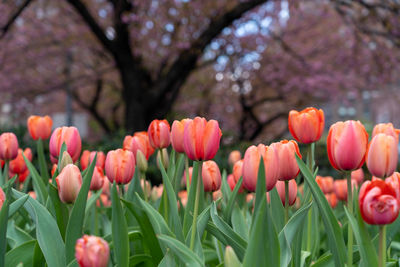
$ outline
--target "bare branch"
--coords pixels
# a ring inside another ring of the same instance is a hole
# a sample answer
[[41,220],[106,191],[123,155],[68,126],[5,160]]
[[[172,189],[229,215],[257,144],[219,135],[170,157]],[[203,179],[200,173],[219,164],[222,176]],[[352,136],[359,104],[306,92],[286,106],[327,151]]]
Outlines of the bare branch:
[[6,34],[11,27],[24,10],[26,8],[27,8],[32,1],[33,0],[25,0],[21,6],[14,12],[7,22],[1,29],[0,39],[2,39]]

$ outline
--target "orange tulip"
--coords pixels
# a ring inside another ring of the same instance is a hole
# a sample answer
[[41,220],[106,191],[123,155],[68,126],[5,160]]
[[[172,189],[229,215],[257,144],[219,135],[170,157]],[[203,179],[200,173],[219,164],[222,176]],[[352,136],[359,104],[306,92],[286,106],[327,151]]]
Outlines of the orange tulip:
[[337,197],[335,194],[336,193],[327,193],[329,194],[325,194],[325,196],[328,202],[332,208],[335,208],[336,207],[338,202]]
[[377,134],[382,133],[393,136],[398,142],[399,138],[400,129],[395,129],[392,123],[382,123],[375,125],[375,126],[372,133],[372,137],[376,136]]
[[237,161],[241,160],[241,155],[240,151],[236,150],[232,151],[231,151],[229,155],[228,161],[231,166],[235,166],[234,165]]
[[170,144],[170,126],[167,120],[153,120],[149,126],[148,131],[148,135],[150,143],[153,148],[165,148],[169,146]]
[[[239,180],[243,175],[243,160],[238,160],[233,166],[233,176],[234,186],[236,185]],[[243,187],[243,181],[242,184],[239,190],[239,193],[243,192],[244,188]]]
[[[18,149],[18,154],[16,158],[10,161],[9,170],[11,172],[15,174],[20,174],[24,172],[27,168],[23,156],[25,153],[22,149]],[[24,150],[27,152],[25,156],[27,157],[27,154],[29,157],[29,152],[31,155],[30,149],[28,150]],[[10,177],[12,177],[11,175]]]
[[372,175],[379,177],[386,177],[391,175],[395,170],[397,166],[398,158],[398,142],[393,136],[380,133],[373,137],[368,147],[366,155],[366,162],[368,169]]
[[29,194],[29,196],[34,199],[36,199],[36,192],[35,191],[31,191],[27,193]]
[[150,144],[149,138],[147,132],[138,132],[131,136],[126,136],[123,143],[123,149],[129,150],[129,151],[133,152],[134,156],[138,155],[136,154],[139,149],[145,156],[147,160],[148,160],[150,156],[154,153],[154,149]]
[[[50,139],[49,150],[53,160],[58,159],[61,148],[63,143],[65,142],[67,149],[68,154],[69,154],[74,162],[78,161],[81,151],[81,138],[78,129],[75,127],[60,127],[55,129]],[[55,163],[57,162],[52,162]]]
[[202,169],[202,176],[204,187],[204,191],[206,192],[217,191],[221,186],[221,174],[218,165],[213,161],[210,160],[208,161],[203,162]]
[[106,156],[105,156],[104,152],[100,151],[93,151],[89,153],[89,158],[88,167],[91,164],[97,152],[96,165],[97,166],[101,168],[104,169],[105,164],[105,160]]
[[396,193],[390,184],[386,183],[382,180],[377,180],[373,181],[366,181],[362,186],[359,193],[359,206],[362,218],[369,224],[378,225],[390,224],[398,217],[400,205],[396,197]]
[[104,194],[108,196],[110,196],[110,184],[109,180],[105,175],[103,181],[104,179],[104,182],[102,188],[102,194]]
[[275,144],[278,152],[280,167],[279,181],[280,180],[282,181],[294,179],[299,173],[300,171],[295,156],[296,153],[298,157],[302,158],[300,153],[299,148],[296,142],[292,140],[288,141],[289,140],[283,140]]
[[33,140],[37,140],[40,139],[45,140],[49,138],[51,134],[51,131],[53,123],[52,119],[48,116],[41,117],[39,116],[30,116],[27,121],[28,130]]
[[184,150],[187,156],[192,160],[209,160],[213,159],[217,152],[219,148],[220,143],[221,133],[218,122],[214,120],[211,120],[207,122],[205,118],[196,117],[193,121],[188,122],[185,128],[184,133]]
[[80,165],[82,170],[84,170],[89,166],[89,162],[90,152],[91,151],[85,150],[82,152],[82,154],[80,158]]
[[363,182],[364,178],[364,173],[362,168],[355,170],[351,172],[351,179],[356,181],[359,185],[360,184]]
[[[291,180],[289,180],[288,193],[289,191],[289,204],[290,206],[294,204],[296,200],[297,194],[297,184],[295,180],[293,179]],[[277,181],[276,185],[275,186],[276,188],[283,205],[285,206],[285,182],[283,181]]]
[[16,135],[12,133],[7,132],[0,135],[0,159],[5,160],[12,160],[16,158],[18,154],[18,141]]
[[271,144],[270,146],[266,146],[262,144],[257,145],[259,146],[251,146],[246,150],[243,161],[243,187],[250,191],[254,192],[256,188],[259,166],[261,158],[262,157],[264,165],[265,170],[266,188],[269,192],[275,185],[278,179],[280,171],[279,166],[279,157],[277,148],[276,144]]
[[135,159],[133,154],[131,151],[120,149],[109,151],[106,158],[105,167],[107,177],[112,184],[114,181],[118,184],[126,184],[130,182],[133,177],[135,170]]
[[330,176],[325,177],[319,176],[317,175],[315,180],[321,189],[324,194],[327,194],[333,192],[333,188],[334,182],[333,178]]
[[[186,206],[188,199],[188,194],[186,190],[178,192],[178,198],[180,199],[180,203],[181,202],[183,207],[187,207]],[[178,201],[178,207],[180,207],[179,200]]]
[[78,263],[80,267],[104,267],[108,266],[109,256],[109,246],[107,242],[100,237],[94,236],[84,235],[83,237],[77,240],[75,247],[75,256]]
[[184,151],[184,130],[187,124],[191,121],[193,121],[190,119],[184,119],[180,121],[176,120],[175,120],[172,125],[171,130],[171,142],[172,146],[176,152],[181,153],[185,152]]
[[[19,173],[18,175],[18,179],[19,183],[23,183],[26,180],[30,173],[28,169],[26,169],[23,173]],[[12,177],[16,174],[13,174],[8,177]]]
[[72,164],[68,164],[67,166],[62,169],[61,173],[57,176],[56,181],[57,183],[59,196],[61,201],[65,203],[73,203],[77,197],[81,187],[82,183],[82,177],[80,171],[78,167]]
[[324,124],[324,113],[322,109],[318,110],[312,107],[309,107],[299,112],[294,110],[290,111],[288,119],[289,130],[292,135],[298,142],[306,144],[312,143],[317,141],[320,139],[323,132]]
[[[339,180],[335,180],[334,183],[334,191],[336,195],[339,200],[347,201],[348,190],[347,185],[347,180],[345,179],[341,179]],[[351,180],[351,186],[354,187],[352,188],[357,187],[357,183],[355,180]]]
[[352,170],[359,169],[363,165],[368,144],[368,135],[363,125],[358,121],[351,121],[339,122],[333,124],[330,128],[327,140],[327,146],[329,161],[334,168],[338,170]]

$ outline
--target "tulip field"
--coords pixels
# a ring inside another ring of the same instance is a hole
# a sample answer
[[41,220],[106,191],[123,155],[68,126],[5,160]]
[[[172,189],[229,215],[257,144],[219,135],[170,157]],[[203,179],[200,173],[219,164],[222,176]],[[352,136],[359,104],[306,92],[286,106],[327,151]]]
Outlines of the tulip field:
[[[398,160],[398,130],[390,123],[376,125],[370,136],[361,122],[352,120],[335,123],[328,128],[326,156],[339,177],[320,176],[315,155],[315,143],[320,142],[325,126],[324,112],[313,107],[300,111],[290,111],[288,119],[288,127],[293,139],[266,144],[251,145],[244,151],[232,151],[225,159],[229,164],[229,169],[222,169],[213,159],[218,152],[223,132],[217,121],[198,117],[174,122],[170,125],[167,120],[154,120],[145,132],[137,132],[121,141],[121,148],[109,151],[83,151],[79,131],[74,127],[62,127],[52,130],[52,119],[48,117],[31,116],[27,122],[30,138],[36,141],[36,148],[20,148],[15,134],[9,132],[0,134],[0,266],[98,267],[113,266],[123,267],[134,266],[296,266],[399,266],[400,246],[400,173],[396,172]],[[162,184],[153,186],[147,176],[149,166],[155,162]]]

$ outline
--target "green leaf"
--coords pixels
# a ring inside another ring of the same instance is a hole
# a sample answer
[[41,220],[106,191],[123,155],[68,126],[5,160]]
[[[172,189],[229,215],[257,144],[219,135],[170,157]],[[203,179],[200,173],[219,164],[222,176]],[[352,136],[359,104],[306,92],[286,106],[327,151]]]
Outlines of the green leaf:
[[34,249],[37,242],[36,240],[30,240],[11,250],[6,253],[5,258],[5,265],[3,266],[16,266],[21,263],[25,266],[32,266],[32,261],[34,254]]
[[169,236],[160,234],[162,235],[157,236],[160,241],[165,244],[165,246],[170,248],[173,253],[180,259],[182,263],[188,266],[203,266],[204,264],[199,257],[190,250],[186,245],[179,241]]
[[97,200],[100,196],[102,192],[102,189],[99,190],[91,195],[91,196],[88,200],[86,205],[85,214],[89,213],[88,212],[95,204]]
[[[192,224],[193,217],[192,219],[192,217],[194,206],[196,194],[196,186],[190,186],[187,203],[185,210],[183,226],[183,230],[184,236],[187,236],[189,232],[188,231]],[[196,185],[198,181],[198,172],[199,164],[202,164],[197,161],[194,161],[193,166],[192,179],[191,184]]]
[[44,183],[46,186],[49,182],[50,176],[49,177],[48,169],[44,154],[43,142],[42,139],[38,139],[36,143],[37,145],[38,160],[39,160],[40,173]]
[[11,187],[7,187],[6,194],[6,198],[0,210],[0,266],[4,266],[4,259],[7,248],[7,240],[6,236],[7,232],[7,227],[8,217],[10,202],[11,197],[10,192]]
[[133,177],[129,185],[127,193],[125,194],[126,200],[131,201],[133,200],[133,195],[134,197],[135,192],[139,194],[141,198],[144,198],[144,195],[143,190],[140,184],[139,170],[135,170]]
[[[68,152],[67,150],[67,146],[65,142],[64,141],[60,149],[60,153],[57,155],[59,155],[58,159],[57,166],[58,173],[61,173],[61,162],[63,153],[66,151]],[[54,180],[53,183],[54,185]]]
[[17,226],[15,225],[15,221],[13,220],[9,220],[8,222],[7,231],[7,235],[8,245],[12,248],[14,248],[26,242],[33,240],[32,236],[31,236],[23,230]]
[[224,259],[224,263],[226,267],[241,267],[242,265],[240,261],[238,259],[234,251],[231,247],[226,247]]
[[284,214],[285,210],[276,188],[275,187],[269,192],[270,200],[271,212],[274,219],[275,226],[277,230],[277,231],[281,231],[283,228],[285,224]]
[[300,158],[296,154],[296,159],[299,167],[309,187],[318,206],[325,228],[328,239],[328,244],[333,256],[334,256],[335,264],[338,266],[344,266],[345,261],[346,257],[346,249],[343,238],[342,231],[334,214],[330,206],[320,188],[316,182],[313,175]]
[[265,173],[265,169],[264,162],[262,157],[261,155],[259,166],[257,180],[256,191],[255,200],[254,211],[257,211],[261,201],[266,195],[266,186]]
[[183,173],[184,169],[185,157],[186,157],[184,153],[178,153],[178,158],[174,174],[174,177],[172,183],[174,187],[174,191],[177,192],[180,190],[181,186],[181,180]]
[[247,223],[243,214],[238,205],[235,205],[235,206],[233,209],[231,221],[232,222],[232,226],[235,232],[239,234],[244,240],[248,240],[248,228]]
[[74,204],[70,214],[69,220],[67,225],[65,238],[66,258],[68,263],[74,259],[75,249],[75,245],[77,240],[82,237],[83,233],[83,225],[84,221],[87,198],[97,158],[97,154],[96,154],[85,175],[83,179],[82,185]]
[[328,253],[323,255],[310,266],[312,267],[334,267],[334,264],[332,254]]
[[114,182],[111,192],[112,206],[112,232],[114,247],[114,252],[115,258],[117,262],[118,267],[129,267],[129,243],[127,225],[118,194],[115,181]]
[[27,194],[16,200],[9,206],[9,210],[8,217],[11,218],[18,210],[18,209],[22,207],[28,199],[29,198],[29,194],[28,196]]
[[231,195],[230,195],[228,203],[224,211],[224,217],[227,222],[230,223],[231,218],[232,214],[233,206],[235,202],[238,192],[242,184],[243,180],[243,178],[241,177],[236,184],[234,190],[233,190]]
[[48,186],[49,198],[50,198],[54,208],[57,224],[58,226],[63,239],[65,238],[66,229],[69,218],[69,211],[67,206],[60,200],[57,187],[49,182]]
[[223,200],[227,200],[229,199],[231,194],[231,190],[228,183],[227,182],[227,173],[225,169],[224,169],[222,173],[221,191],[222,191],[223,196]]
[[[46,208],[37,201],[31,198],[30,198],[25,202],[24,207],[30,215],[34,221],[36,226],[36,237],[39,245],[47,262],[48,266],[57,266],[61,267],[66,266],[65,247],[60,233],[57,224],[55,220]],[[13,190],[13,196],[17,198],[22,197],[23,193]]]
[[362,263],[366,265],[378,266],[378,257],[375,249],[368,232],[364,223],[361,218],[360,213],[358,217],[359,217],[358,224],[353,215],[348,212],[347,207],[344,207],[347,216],[350,224],[352,228],[358,245]]
[[32,177],[33,182],[33,186],[37,195],[38,199],[41,204],[45,204],[47,199],[48,195],[45,184],[44,184],[43,180],[32,163],[28,160],[24,154],[23,152],[22,155],[24,159],[26,165],[29,170]]
[[141,263],[150,262],[151,262],[151,256],[147,254],[137,254],[135,255],[130,257],[129,262],[129,266],[132,267],[137,265]]

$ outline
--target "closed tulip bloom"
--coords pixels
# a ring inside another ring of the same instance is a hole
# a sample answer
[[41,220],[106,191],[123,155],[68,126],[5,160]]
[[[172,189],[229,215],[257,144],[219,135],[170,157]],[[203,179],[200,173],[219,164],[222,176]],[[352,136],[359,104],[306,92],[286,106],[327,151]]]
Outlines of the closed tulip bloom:
[[106,176],[112,184],[114,181],[118,184],[126,184],[130,182],[133,177],[135,170],[135,159],[133,154],[131,151],[120,149],[116,149],[118,150],[113,150],[108,152],[106,159],[105,166]]
[[318,110],[312,107],[309,107],[299,112],[294,110],[289,112],[288,122],[289,130],[292,135],[298,142],[306,144],[312,143],[318,141],[321,137],[324,127],[324,113],[322,109]]
[[100,151],[91,151],[89,155],[89,163],[88,167],[91,164],[97,152],[96,165],[97,166],[101,168],[104,169],[106,156],[105,156],[104,152]]
[[18,154],[18,141],[16,135],[13,133],[7,132],[0,135],[0,159],[5,160],[12,160],[16,158]]
[[[335,180],[334,183],[334,192],[339,200],[346,201],[347,201],[347,193],[348,195],[347,186],[347,180],[345,179],[341,179],[339,180]],[[351,184],[353,188],[356,187],[357,187],[357,183],[355,180],[351,180]]]
[[319,176],[317,175],[315,180],[321,189],[324,194],[327,194],[333,192],[334,188],[333,187],[334,181],[332,177],[330,176],[325,177]]
[[[22,149],[18,149],[18,154],[16,158],[10,161],[9,167],[9,171],[15,174],[19,174],[24,172],[27,168],[23,156],[24,153]],[[11,175],[10,177],[12,177]]]
[[172,125],[171,130],[171,142],[172,146],[176,152],[181,153],[185,152],[184,151],[184,130],[186,125],[191,121],[193,121],[190,119],[184,119],[180,121],[176,120],[175,120]]
[[[297,194],[297,184],[295,180],[293,179],[289,181],[289,187],[288,185],[289,193],[289,204],[290,206],[294,204],[296,200]],[[277,181],[276,185],[275,186],[276,188],[283,205],[285,206],[285,182],[283,181]]]
[[91,152],[87,150],[84,150],[81,156],[80,161],[80,165],[82,170],[85,170],[89,165],[89,160],[90,154]]
[[298,157],[302,158],[300,153],[299,148],[296,142],[292,140],[288,141],[289,140],[285,140],[275,143],[277,148],[278,152],[280,167],[280,173],[278,178],[282,181],[294,179],[299,173],[300,171],[295,156],[296,153]]
[[200,161],[203,160],[209,160],[213,159],[217,152],[219,148],[220,143],[221,133],[218,122],[214,120],[211,120],[207,122],[205,118],[196,117],[194,120],[189,122],[185,128],[184,133],[184,150],[187,156],[192,160]]
[[363,182],[364,178],[364,172],[362,168],[356,170],[351,172],[351,179],[356,181],[359,185],[360,184]]
[[[243,175],[243,160],[238,160],[233,166],[233,175],[234,183],[236,186],[236,184]],[[243,192],[244,188],[243,187],[243,181],[242,184],[239,190],[239,193]]]
[[236,150],[232,151],[231,151],[229,155],[228,160],[229,163],[232,167],[237,161],[241,160],[241,155],[240,151]]
[[349,120],[349,121],[335,123],[330,128],[327,140],[328,157],[331,164],[335,169],[347,171],[358,169],[363,165],[368,144],[368,135],[363,125],[358,121]]
[[169,146],[170,144],[170,126],[167,120],[153,120],[149,126],[148,131],[148,135],[150,143],[153,148],[165,148]]
[[56,179],[60,200],[65,203],[73,203],[77,197],[81,187],[82,183],[82,178],[81,173],[79,169],[76,165],[70,164],[63,168],[63,169]]
[[337,205],[338,201],[337,197],[335,193],[327,193],[329,194],[325,194],[325,196],[328,202],[332,208],[335,208]]
[[236,186],[236,182],[235,182],[233,174],[229,174],[227,177],[227,182],[231,190],[232,191],[233,191],[235,186]]
[[391,176],[385,179],[385,182],[390,185],[391,185],[394,190],[395,190],[396,196],[396,197],[400,204],[400,173],[398,172],[394,172]]
[[105,179],[104,175],[103,170],[101,167],[97,166],[95,166],[93,173],[93,174],[90,186],[90,190],[92,190],[96,191],[101,189],[103,185]]
[[368,147],[366,158],[366,162],[368,169],[372,175],[379,177],[386,177],[391,175],[395,170],[397,166],[398,158],[398,141],[392,136],[381,133],[373,137]]
[[270,146],[266,146],[262,144],[257,146],[251,146],[246,150],[243,161],[243,187],[250,191],[254,192],[256,188],[259,166],[261,158],[262,157],[264,165],[265,170],[266,188],[269,192],[275,185],[278,179],[280,170],[279,169],[279,157],[276,145],[272,144]]
[[202,169],[202,176],[204,187],[204,191],[206,192],[210,192],[215,191],[219,189],[221,185],[221,174],[218,166],[216,162],[209,160],[211,161],[207,161],[203,162]]
[[399,129],[395,129],[392,123],[381,123],[376,125],[375,126],[372,133],[372,137],[376,136],[377,134],[382,133],[393,136],[398,142],[400,130]]
[[147,132],[143,132],[146,134],[140,133],[136,133],[132,136],[126,136],[123,143],[123,148],[132,152],[136,155],[138,150],[140,150],[145,156],[147,160],[148,160],[150,156],[154,153],[154,149],[150,144],[149,138],[148,137]]
[[107,242],[101,238],[96,236],[84,235],[83,237],[77,240],[75,247],[75,256],[78,263],[80,267],[104,267],[108,266],[109,256],[109,246]]
[[81,138],[78,129],[75,127],[59,127],[54,130],[52,136],[51,134],[50,142],[49,146],[50,154],[54,159],[58,159],[61,148],[63,143],[65,143],[67,147],[67,151],[71,157],[74,162],[76,162],[80,156],[82,143],[81,142]]
[[366,181],[362,186],[359,193],[359,206],[362,217],[367,224],[380,225],[389,224],[393,222],[397,217],[399,213],[399,202],[396,197],[396,193],[390,184],[385,183],[383,180],[377,180],[373,181]]
[[136,157],[136,163],[139,170],[140,171],[143,173],[145,173],[147,171],[148,167],[148,162],[145,156],[142,152],[143,151],[137,150]]
[[108,196],[110,196],[110,184],[109,180],[105,175],[103,181],[104,179],[104,182],[102,188],[102,194],[104,194]]
[[27,121],[28,130],[33,140],[37,140],[40,139],[45,140],[49,138],[51,134],[51,131],[53,123],[52,119],[48,116],[41,117],[39,116],[30,116]]

